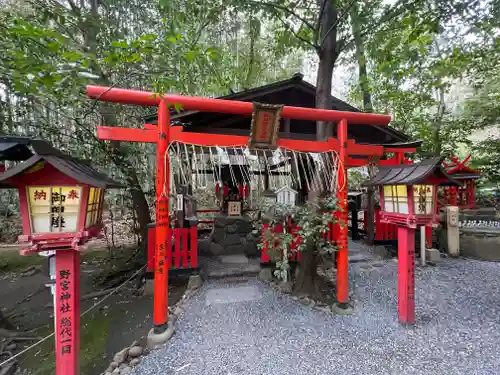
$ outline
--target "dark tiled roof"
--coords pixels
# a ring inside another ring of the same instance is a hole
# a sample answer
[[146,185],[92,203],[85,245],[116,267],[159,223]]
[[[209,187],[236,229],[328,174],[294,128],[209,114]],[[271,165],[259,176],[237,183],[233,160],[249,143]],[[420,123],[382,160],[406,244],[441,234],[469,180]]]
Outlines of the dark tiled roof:
[[32,138],[26,137],[0,136],[0,161],[6,160],[13,161],[21,161],[27,159],[33,155],[28,146]]
[[9,180],[12,177],[23,174],[29,168],[41,161],[45,161],[64,174],[74,179],[80,183],[102,188],[122,187],[122,184],[111,179],[106,175],[101,173],[89,166],[86,162],[63,153],[53,147],[47,142],[41,140],[31,139],[30,143],[35,152],[29,159],[9,169],[0,175],[0,186],[7,187],[11,186]]
[[385,167],[381,167],[376,176],[375,176],[364,184],[365,186],[388,185],[410,185],[422,183],[431,176],[435,176],[442,179],[443,182],[439,185],[460,185],[462,184],[448,175],[441,166],[442,158],[436,157],[434,158],[427,159],[419,163],[411,164],[405,164],[397,166]]
[[[299,73],[295,73],[291,78],[246,90],[219,97],[216,99],[265,102],[262,98],[273,93],[284,93],[285,90],[293,89],[297,89],[304,95],[312,99],[311,103],[314,103],[316,92],[316,87],[308,82],[303,80],[303,75]],[[385,134],[396,142],[406,143],[410,138],[405,134],[395,129],[385,126],[380,126],[365,124],[367,131]],[[178,113],[172,110],[171,115],[172,122],[187,124],[195,124],[202,120],[203,112],[195,111],[182,111]],[[331,95],[332,105],[332,109],[351,112],[361,112],[359,109]],[[145,122],[156,123],[157,119],[156,113],[145,118]],[[281,104],[290,105],[295,105],[286,102],[285,98]],[[400,146],[404,148],[409,146]],[[221,116],[228,116],[226,114]]]

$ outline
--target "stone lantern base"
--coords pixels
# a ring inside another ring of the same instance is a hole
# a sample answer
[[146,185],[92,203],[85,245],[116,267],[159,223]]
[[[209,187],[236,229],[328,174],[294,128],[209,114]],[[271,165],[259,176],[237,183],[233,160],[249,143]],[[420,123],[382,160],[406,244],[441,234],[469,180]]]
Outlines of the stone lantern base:
[[210,236],[209,252],[216,256],[234,254],[244,254],[250,257],[255,257],[259,256],[257,246],[259,239],[257,231],[254,231],[252,219],[246,215],[240,216],[229,216],[224,214],[220,214],[215,217],[214,226]]

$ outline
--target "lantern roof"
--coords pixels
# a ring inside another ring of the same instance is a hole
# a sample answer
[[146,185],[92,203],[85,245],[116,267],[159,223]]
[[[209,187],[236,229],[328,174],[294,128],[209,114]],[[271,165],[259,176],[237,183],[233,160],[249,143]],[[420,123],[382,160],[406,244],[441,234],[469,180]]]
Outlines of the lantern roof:
[[458,157],[454,156],[450,156],[450,161],[448,162],[443,161],[442,163],[445,168],[446,172],[450,175],[452,175],[454,179],[458,180],[473,179],[479,179],[481,176],[481,172],[466,165],[471,159],[470,153],[466,158],[461,161]]
[[437,178],[438,185],[454,185],[461,186],[461,183],[453,178],[443,169],[442,164],[443,158],[439,157],[435,157],[424,160],[419,163],[411,164],[405,164],[387,167],[381,167],[376,176],[364,183],[365,186],[396,185],[406,185],[423,184],[431,178]]
[[44,140],[34,139],[30,139],[29,143],[34,150],[34,154],[26,160],[0,174],[0,187],[12,187],[11,182],[12,178],[23,174],[31,168],[41,162],[47,163],[51,165],[62,173],[72,178],[80,183],[100,188],[115,188],[122,187],[122,184],[111,179],[105,174],[101,173],[89,166],[86,161],[73,157],[58,150]]

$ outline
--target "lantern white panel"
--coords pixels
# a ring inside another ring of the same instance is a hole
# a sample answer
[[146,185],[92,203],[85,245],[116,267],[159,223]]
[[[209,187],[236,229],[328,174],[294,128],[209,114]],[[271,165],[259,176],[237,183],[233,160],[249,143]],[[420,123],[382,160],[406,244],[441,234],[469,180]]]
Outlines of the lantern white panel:
[[77,231],[78,214],[66,214],[61,216],[64,222],[64,227],[60,228],[62,232],[73,232]]
[[385,201],[384,203],[385,207],[385,211],[388,212],[394,212],[394,206],[392,201]]
[[409,214],[409,210],[408,203],[406,202],[398,202],[398,206],[399,210],[398,213],[405,214]]
[[49,215],[33,215],[32,218],[32,229],[33,233],[47,233],[51,232],[51,220]]

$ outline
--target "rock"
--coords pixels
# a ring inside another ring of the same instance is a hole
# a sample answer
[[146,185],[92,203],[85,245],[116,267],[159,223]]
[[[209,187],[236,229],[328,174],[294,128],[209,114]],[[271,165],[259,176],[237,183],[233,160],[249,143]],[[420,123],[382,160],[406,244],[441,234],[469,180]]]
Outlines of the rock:
[[121,370],[120,368],[115,368],[112,373],[113,374],[120,374]]
[[242,245],[242,237],[238,234],[234,233],[236,234],[227,234],[223,242],[224,247],[228,247],[232,246],[237,245],[238,247]]
[[327,306],[315,306],[315,309],[322,312],[329,314],[331,313],[331,309]]
[[119,368],[119,363],[113,361],[113,362],[110,363],[109,367],[113,369],[117,368],[118,366]]
[[191,275],[189,278],[189,279],[187,287],[188,290],[197,289],[202,286],[202,281],[200,275]]
[[115,369],[110,366],[108,366],[108,367],[105,371],[105,373],[113,373],[111,372]]
[[221,255],[223,252],[224,254],[224,247],[221,245],[217,243],[213,242],[211,242],[209,248],[211,254],[218,256],[216,255]]
[[127,374],[131,373],[132,369],[130,366],[127,366],[121,370],[121,374],[124,375],[122,374]]
[[126,359],[128,354],[128,348],[124,348],[113,357],[113,362],[117,363],[119,365],[123,363]]
[[129,363],[129,365],[133,367],[139,364],[140,362],[140,358],[133,358]]
[[297,301],[298,299],[298,297],[297,296],[293,296],[291,297],[293,301],[294,300]]
[[199,255],[211,255],[210,250],[210,244],[211,242],[210,238],[204,238],[198,240],[198,251]]
[[179,316],[183,313],[184,310],[179,306],[176,306],[175,310],[174,311],[174,315]]
[[136,346],[140,346],[140,344],[138,340],[134,340],[133,342],[129,347],[129,349],[132,347]]
[[278,287],[278,288],[284,293],[290,294],[292,291],[292,286],[290,282],[281,282]]
[[225,228],[222,228],[214,227],[210,235],[211,240],[216,243],[221,244],[224,242],[225,236]]
[[147,337],[147,346],[150,350],[160,348],[173,336],[174,332],[173,325],[169,324],[167,329],[164,332],[160,333],[156,333],[155,334],[154,329],[151,329]]
[[310,300],[310,302],[309,307],[314,308],[316,304],[317,303],[313,300]]
[[389,252],[388,251],[385,246],[381,245],[376,245],[374,249],[374,253],[382,258],[386,258],[390,256]]
[[135,346],[131,348],[130,347],[129,353],[129,357],[134,357],[132,358],[138,357],[142,354],[143,350],[144,349],[140,346]]
[[227,225],[225,229],[226,233],[231,234],[236,234],[238,229],[238,226],[235,224],[231,224],[233,225]]
[[104,372],[104,375],[112,375],[112,372],[108,371]]
[[259,276],[259,278],[265,281],[270,281],[273,279],[272,270],[269,268],[264,268],[260,271]]
[[127,364],[123,363],[121,365],[120,363],[119,369],[122,370],[128,366]]

